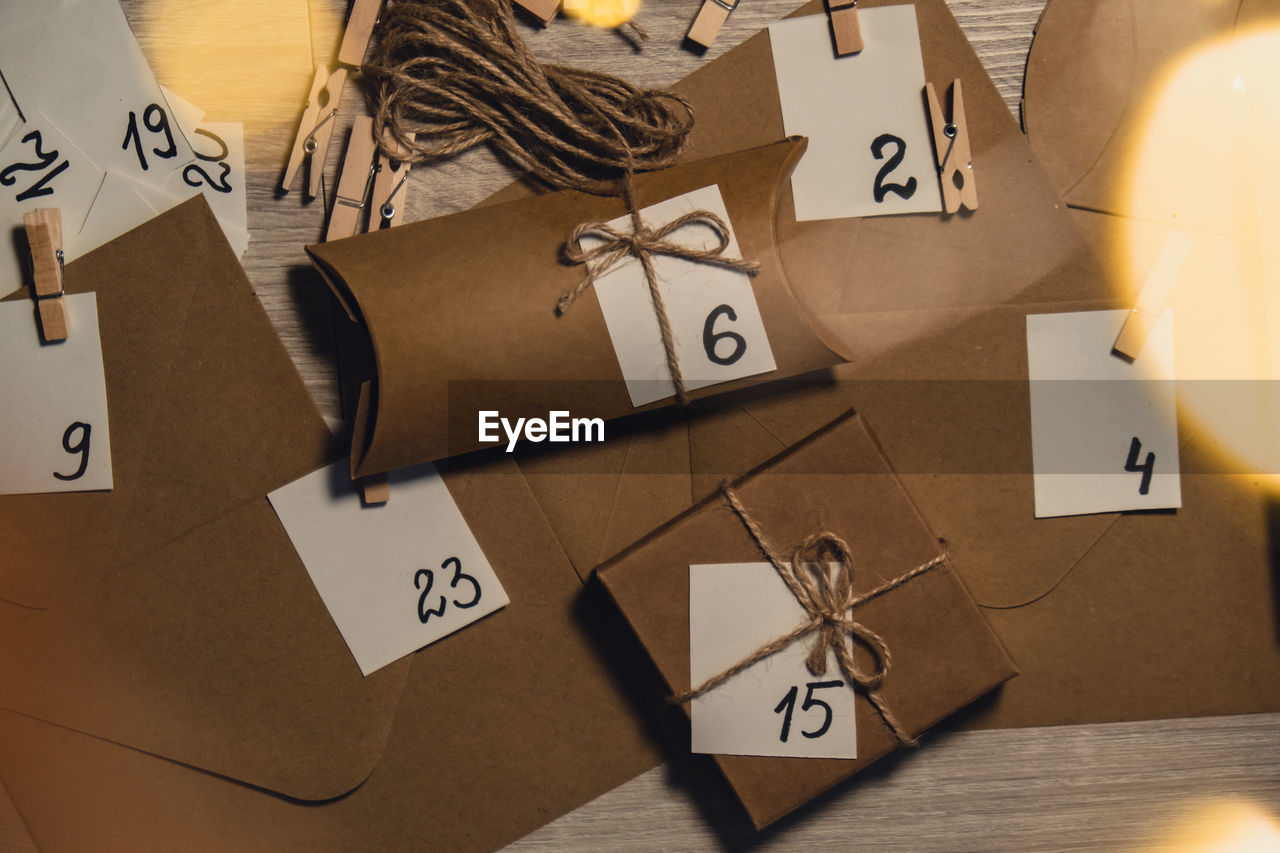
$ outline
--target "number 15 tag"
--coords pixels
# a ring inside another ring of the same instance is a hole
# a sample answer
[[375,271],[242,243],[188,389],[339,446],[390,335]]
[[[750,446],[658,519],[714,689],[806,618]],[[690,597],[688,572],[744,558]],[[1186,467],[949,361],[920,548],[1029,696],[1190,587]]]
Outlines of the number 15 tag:
[[[827,674],[816,678],[805,665],[813,636],[799,640],[692,700],[692,751],[702,753],[800,757],[857,758],[855,695],[829,651]],[[759,647],[804,623],[808,617],[770,563],[694,565],[690,567],[690,681],[696,685],[751,656]]]
[[[675,342],[676,355],[686,389],[693,390],[777,369],[749,277],[744,273],[690,260],[655,254],[652,259]],[[676,392],[668,369],[658,321],[643,270],[635,258],[628,258],[597,278],[595,289],[633,405],[637,407],[672,396]],[[696,210],[708,210],[730,226],[725,258],[741,257],[720,191],[714,184],[642,209],[639,215],[652,228]],[[716,236],[704,225],[692,224],[669,235],[672,243],[708,250],[717,244]],[[607,224],[620,230],[630,229],[629,217],[620,217]],[[588,234],[581,239],[584,250],[602,239]]]

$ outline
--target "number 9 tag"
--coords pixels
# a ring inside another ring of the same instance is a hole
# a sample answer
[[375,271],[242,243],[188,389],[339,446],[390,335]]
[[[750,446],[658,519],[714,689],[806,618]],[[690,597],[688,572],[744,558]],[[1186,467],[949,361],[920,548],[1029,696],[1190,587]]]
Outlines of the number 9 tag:
[[[674,339],[677,359],[687,391],[776,370],[776,365],[749,276],[743,272],[657,253],[651,256]],[[636,259],[627,258],[596,279],[595,289],[632,403],[637,407],[675,395],[667,363],[658,320],[643,270]],[[641,209],[640,216],[652,229],[695,210],[708,210],[729,225],[728,244],[723,253],[726,258],[742,257],[719,188],[713,185]],[[670,234],[669,241],[694,249],[713,249],[718,238],[706,225],[690,224]],[[630,229],[630,217],[620,217],[607,224],[623,231]],[[581,239],[584,250],[598,244],[602,239],[588,234]]]

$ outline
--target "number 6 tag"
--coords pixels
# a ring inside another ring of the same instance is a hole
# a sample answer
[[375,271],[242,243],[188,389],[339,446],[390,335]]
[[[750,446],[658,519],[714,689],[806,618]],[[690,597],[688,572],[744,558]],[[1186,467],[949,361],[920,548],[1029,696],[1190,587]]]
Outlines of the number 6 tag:
[[[687,391],[776,370],[776,365],[750,279],[744,272],[655,253],[653,263],[675,342],[676,355]],[[595,289],[633,405],[637,407],[672,396],[675,392],[668,369],[658,321],[644,274],[638,262],[628,258],[597,278]],[[742,257],[719,188],[713,185],[646,207],[639,215],[652,228],[696,210],[707,210],[719,216],[730,228],[724,257]],[[693,224],[672,233],[668,239],[678,244],[700,249],[714,248],[718,239],[705,225]],[[620,217],[607,224],[622,231],[630,228],[630,217]],[[583,248],[589,248],[601,238],[590,235],[582,237]]]

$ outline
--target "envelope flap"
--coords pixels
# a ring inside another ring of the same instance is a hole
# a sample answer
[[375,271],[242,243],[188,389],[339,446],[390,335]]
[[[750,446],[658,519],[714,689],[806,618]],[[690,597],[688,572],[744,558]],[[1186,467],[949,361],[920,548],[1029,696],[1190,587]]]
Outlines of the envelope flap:
[[[476,410],[500,408],[504,416],[545,416],[548,399],[576,416],[613,418],[671,404],[668,399],[637,410],[629,400],[595,293],[588,290],[570,312],[556,314],[558,298],[576,285],[585,270],[562,263],[558,256],[568,233],[580,223],[611,220],[623,213],[620,199],[559,191],[307,248],[326,278],[355,303],[369,331],[377,365],[376,403],[369,409],[368,446],[355,471],[362,474],[477,449]],[[634,177],[635,202],[640,208],[709,185],[719,186],[743,256],[762,264],[752,283],[778,369],[768,377],[794,375],[839,362],[844,347],[798,306],[773,245],[778,185],[804,149],[803,139],[794,139]],[[758,382],[758,376],[691,392],[696,399]],[[464,418],[449,411],[473,413]]]

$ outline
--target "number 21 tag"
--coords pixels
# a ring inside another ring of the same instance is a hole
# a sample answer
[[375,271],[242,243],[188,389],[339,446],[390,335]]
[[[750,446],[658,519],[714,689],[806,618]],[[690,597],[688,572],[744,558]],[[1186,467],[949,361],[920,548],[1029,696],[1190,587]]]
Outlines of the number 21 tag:
[[[742,272],[655,253],[653,263],[675,342],[676,355],[687,391],[776,370],[776,365],[749,276]],[[598,277],[595,289],[633,406],[640,406],[672,396],[675,392],[667,364],[659,325],[645,276],[638,262],[629,258]],[[742,257],[719,188],[713,185],[641,209],[640,217],[653,228],[696,210],[708,210],[730,226],[724,257]],[[693,248],[713,248],[718,241],[706,225],[691,224],[670,234],[669,240]],[[608,224],[620,230],[630,229],[630,217],[621,217]],[[599,238],[589,235],[582,237],[583,248],[590,248]]]
[[[692,748],[694,752],[770,756],[856,758],[855,695],[832,658],[825,677],[815,678],[805,664],[812,639],[805,637],[692,700]],[[694,565],[690,567],[690,659],[692,684],[700,683],[749,657],[762,645],[806,622],[806,614],[770,564],[760,563]]]

